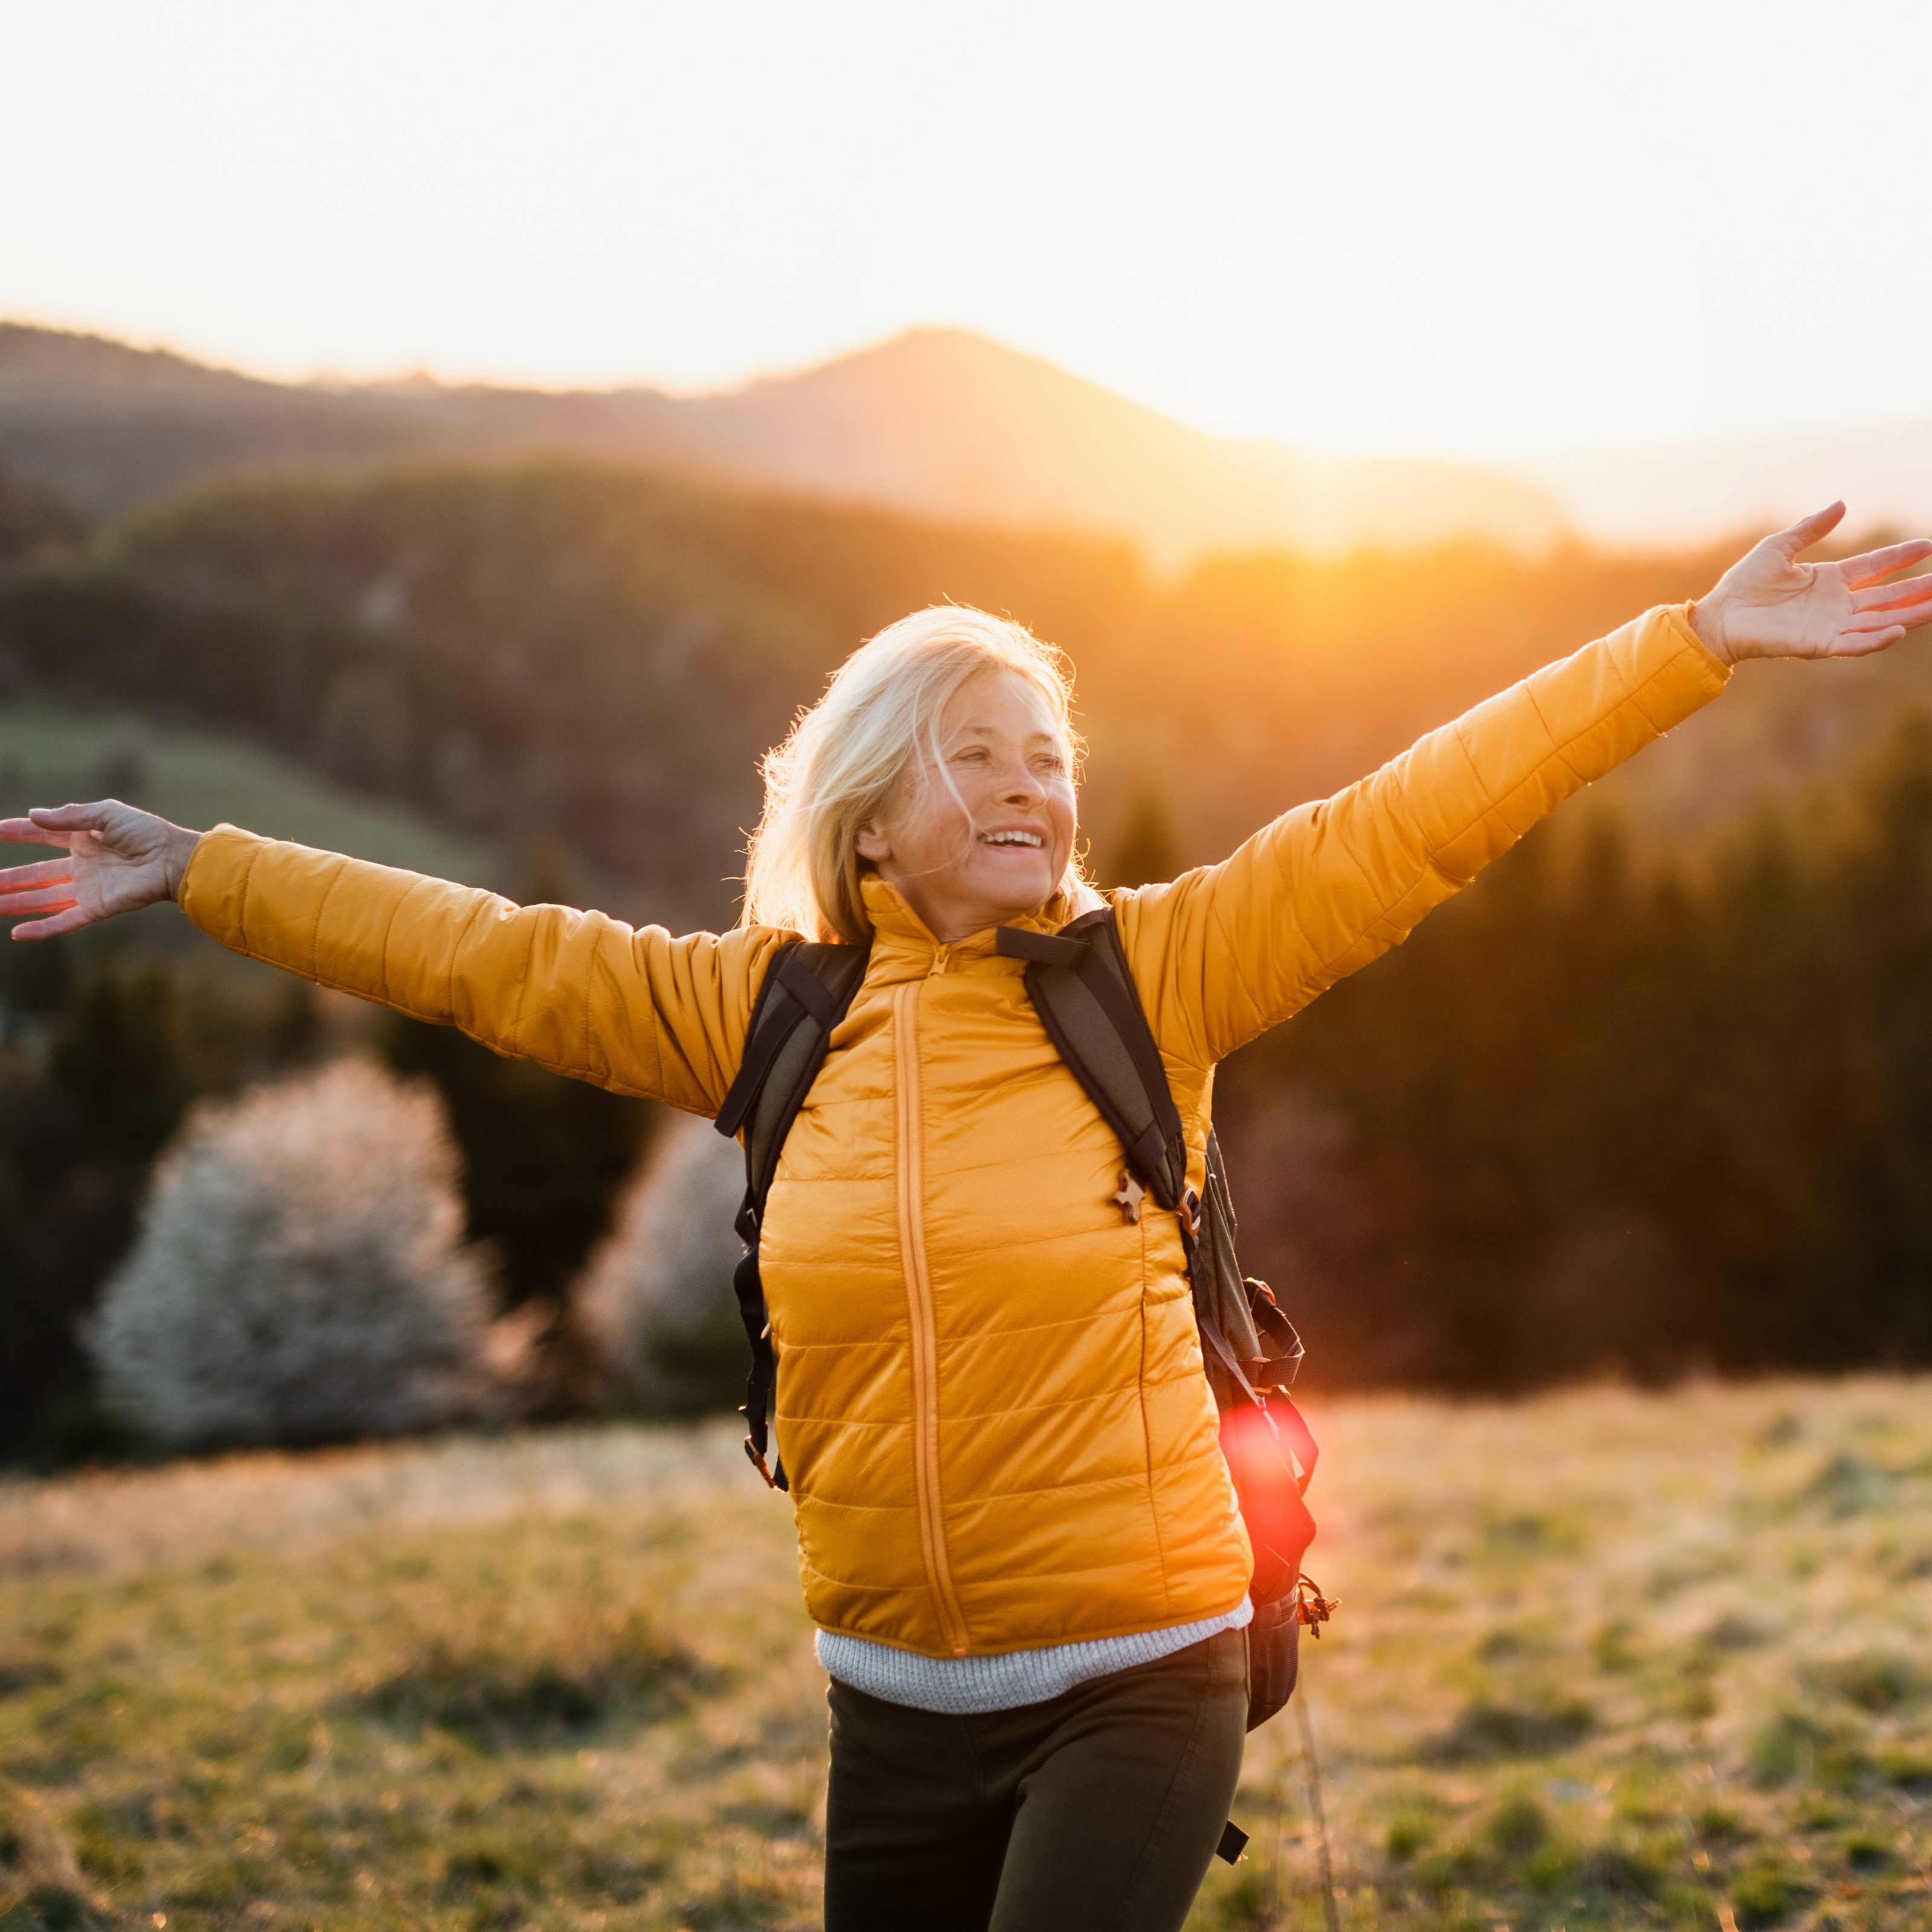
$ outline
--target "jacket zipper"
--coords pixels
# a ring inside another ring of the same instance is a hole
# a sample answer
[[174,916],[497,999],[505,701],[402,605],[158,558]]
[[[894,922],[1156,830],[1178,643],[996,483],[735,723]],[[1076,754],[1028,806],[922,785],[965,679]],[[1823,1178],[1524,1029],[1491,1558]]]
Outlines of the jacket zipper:
[[966,1654],[965,1622],[954,1590],[945,1540],[940,1496],[935,1316],[923,1233],[923,1174],[917,1004],[922,981],[904,983],[896,993],[894,1021],[898,1154],[897,1168],[898,1223],[911,1339],[914,1460],[923,1554],[940,1618],[954,1655]]

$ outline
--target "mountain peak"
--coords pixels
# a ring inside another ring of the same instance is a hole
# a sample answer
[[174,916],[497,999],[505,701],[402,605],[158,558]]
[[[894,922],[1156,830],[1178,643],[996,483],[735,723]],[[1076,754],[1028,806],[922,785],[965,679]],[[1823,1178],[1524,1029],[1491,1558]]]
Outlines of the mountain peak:
[[1538,548],[1559,534],[1560,520],[1550,499],[1533,488],[1471,467],[1305,457],[1282,445],[1232,442],[1192,429],[1035,356],[959,327],[920,327],[794,374],[760,378],[733,391],[676,398],[650,389],[556,393],[409,382],[350,386],[272,383],[94,336],[0,323],[0,460],[104,513],[211,474],[380,462],[405,456],[580,449],[650,463],[695,464],[712,472],[943,518],[1084,530],[1132,541],[1165,565],[1209,549],[1272,546],[1328,551],[1366,544],[1402,545],[1467,535]]

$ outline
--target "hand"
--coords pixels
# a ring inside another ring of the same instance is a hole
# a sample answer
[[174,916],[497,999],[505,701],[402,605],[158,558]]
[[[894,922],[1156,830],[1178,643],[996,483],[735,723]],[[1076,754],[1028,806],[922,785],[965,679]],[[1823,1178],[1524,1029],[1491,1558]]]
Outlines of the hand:
[[27,818],[0,820],[0,841],[64,847],[67,856],[0,870],[0,917],[34,916],[11,932],[16,941],[51,938],[176,896],[201,835],[117,801],[32,810]]
[[1843,518],[1846,508],[1841,501],[1764,540],[1725,573],[1713,591],[1694,605],[1690,620],[1701,642],[1726,665],[1749,657],[1856,657],[1880,651],[1932,618],[1932,576],[1885,582],[1932,554],[1932,540],[1911,540],[1836,562],[1807,564],[1797,562],[1798,554],[1823,538]]

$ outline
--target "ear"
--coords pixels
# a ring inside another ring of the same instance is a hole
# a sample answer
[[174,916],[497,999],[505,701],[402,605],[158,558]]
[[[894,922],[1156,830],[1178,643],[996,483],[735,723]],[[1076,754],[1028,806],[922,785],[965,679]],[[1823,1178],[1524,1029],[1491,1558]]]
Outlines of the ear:
[[855,839],[855,848],[860,856],[875,865],[890,860],[893,856],[890,842],[874,826],[869,824],[861,827]]

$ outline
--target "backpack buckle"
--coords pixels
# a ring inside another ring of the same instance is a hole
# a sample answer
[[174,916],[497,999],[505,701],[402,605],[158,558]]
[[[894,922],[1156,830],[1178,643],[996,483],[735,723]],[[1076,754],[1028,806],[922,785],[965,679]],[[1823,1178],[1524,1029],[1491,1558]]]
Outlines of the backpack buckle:
[[1198,1238],[1200,1231],[1199,1222],[1200,1196],[1190,1186],[1184,1191],[1176,1210],[1182,1226],[1190,1238]]
[[769,1488],[776,1490],[778,1486],[767,1465],[766,1456],[754,1443],[748,1434],[744,1439],[742,1446],[748,1459]]
[[1315,1638],[1319,1640],[1322,1624],[1329,1620],[1340,1606],[1340,1600],[1327,1599],[1312,1579],[1304,1574],[1298,1576],[1296,1586],[1296,1606],[1299,1623],[1309,1628]]

